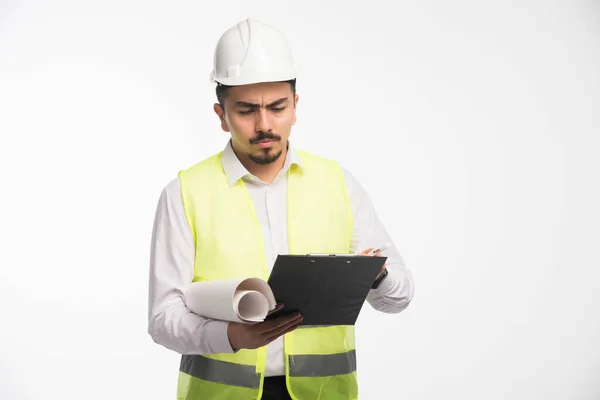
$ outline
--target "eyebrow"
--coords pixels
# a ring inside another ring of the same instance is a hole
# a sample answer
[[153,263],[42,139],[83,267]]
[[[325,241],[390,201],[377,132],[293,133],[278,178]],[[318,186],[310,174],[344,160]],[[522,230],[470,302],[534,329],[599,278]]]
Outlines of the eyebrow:
[[[242,101],[237,101],[235,105],[237,106],[235,107],[254,108],[260,108],[260,104]],[[266,106],[267,108],[271,108],[279,106],[288,101],[288,97],[284,97],[277,100],[271,103]]]

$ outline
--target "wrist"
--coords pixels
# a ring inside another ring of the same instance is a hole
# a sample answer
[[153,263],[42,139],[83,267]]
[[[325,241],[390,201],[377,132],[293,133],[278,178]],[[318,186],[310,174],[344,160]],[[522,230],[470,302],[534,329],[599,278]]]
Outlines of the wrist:
[[220,320],[209,319],[204,326],[204,333],[209,350],[209,354],[227,353],[231,353],[232,351],[228,335],[228,322]]
[[240,349],[237,347],[236,332],[236,324],[232,322],[229,322],[227,328],[227,338],[233,352],[236,352]]

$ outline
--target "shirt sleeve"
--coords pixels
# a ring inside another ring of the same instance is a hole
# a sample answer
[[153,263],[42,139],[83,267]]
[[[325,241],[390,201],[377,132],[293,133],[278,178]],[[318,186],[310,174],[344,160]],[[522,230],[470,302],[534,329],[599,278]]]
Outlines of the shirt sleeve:
[[181,354],[209,354],[233,352],[227,336],[228,322],[204,318],[193,313],[185,306],[183,293],[193,278],[195,251],[192,233],[186,219],[181,195],[179,178],[175,178],[163,189],[156,209],[152,234],[149,275],[148,322],[148,332],[154,342]]
[[391,246],[380,253],[387,257],[386,266],[388,274],[377,289],[371,289],[366,300],[376,310],[387,313],[398,313],[407,308],[414,295],[414,280],[410,270],[406,266],[404,261],[398,249],[392,240],[381,222],[367,193],[353,175],[347,170],[343,168],[344,175],[348,191],[353,214],[353,229],[351,251],[357,253],[369,248],[377,248],[388,242]]

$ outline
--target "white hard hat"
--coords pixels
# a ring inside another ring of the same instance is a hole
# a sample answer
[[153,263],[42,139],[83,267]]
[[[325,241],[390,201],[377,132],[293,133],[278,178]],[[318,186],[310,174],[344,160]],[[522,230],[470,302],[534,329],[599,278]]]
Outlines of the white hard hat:
[[284,35],[276,29],[260,21],[253,19],[247,19],[228,29],[220,38],[217,44],[214,55],[214,68],[210,76],[211,81],[233,86],[263,82],[286,81],[296,78],[298,67],[293,58],[290,46]]

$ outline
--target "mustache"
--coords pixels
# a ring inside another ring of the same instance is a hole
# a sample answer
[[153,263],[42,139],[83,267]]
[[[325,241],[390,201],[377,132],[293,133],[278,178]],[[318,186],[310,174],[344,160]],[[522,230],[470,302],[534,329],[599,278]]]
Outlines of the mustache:
[[254,138],[250,139],[250,144],[255,144],[261,141],[265,140],[269,140],[280,141],[281,137],[271,132],[259,131],[257,136]]

